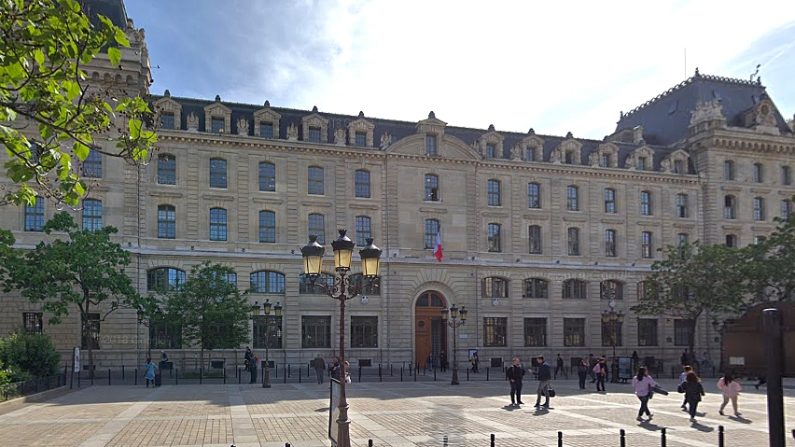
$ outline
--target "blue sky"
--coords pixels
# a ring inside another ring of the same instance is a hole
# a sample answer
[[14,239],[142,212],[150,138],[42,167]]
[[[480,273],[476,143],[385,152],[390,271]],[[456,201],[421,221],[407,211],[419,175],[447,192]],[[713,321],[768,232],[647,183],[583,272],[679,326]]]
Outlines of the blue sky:
[[430,110],[450,125],[523,132],[532,127],[538,133],[600,139],[613,131],[620,111],[628,111],[692,75],[697,66],[701,73],[748,79],[759,63],[762,82],[785,118],[792,119],[795,108],[795,1],[763,0],[742,3],[707,1],[644,2],[631,1],[505,2],[404,0],[400,1],[318,0],[270,1],[218,0],[125,0],[126,8],[136,27],[145,29],[153,72],[152,93],[162,94],[166,88],[175,96],[211,99],[220,94],[223,101],[260,104],[269,99],[272,106],[310,109],[315,105],[322,112],[356,115],[361,109],[366,116],[414,121],[425,118]]

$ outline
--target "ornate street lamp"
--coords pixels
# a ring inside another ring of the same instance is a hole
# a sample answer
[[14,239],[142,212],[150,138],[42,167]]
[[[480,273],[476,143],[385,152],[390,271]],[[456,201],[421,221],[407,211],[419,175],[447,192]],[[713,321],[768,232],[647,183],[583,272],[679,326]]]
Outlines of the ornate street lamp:
[[611,343],[614,361],[615,362],[617,338],[617,326],[623,322],[624,314],[621,312],[615,312],[615,300],[612,295],[608,304],[609,309],[602,312],[602,324],[610,324],[611,334]]
[[441,318],[443,323],[446,324],[453,329],[453,364],[451,385],[459,385],[457,362],[457,344],[456,329],[465,323],[468,312],[463,305],[460,309],[454,304],[448,309],[441,309]]
[[[337,447],[350,447],[350,439],[348,411],[349,407],[346,397],[345,368],[345,302],[359,295],[364,287],[368,286],[379,277],[381,249],[374,245],[372,238],[366,238],[367,246],[359,251],[361,260],[363,281],[351,283],[348,274],[352,261],[352,256],[355,245],[346,235],[346,230],[340,229],[338,238],[331,243],[334,254],[335,272],[333,285],[329,286],[324,280],[318,285],[328,296],[340,302],[340,318],[339,341],[340,363],[342,370],[340,384],[340,393],[337,443]],[[315,281],[322,273],[322,259],[326,249],[317,242],[315,235],[310,235],[308,244],[301,248],[302,255],[304,262],[304,273],[314,287]]]
[[[269,300],[266,300],[262,307],[264,313],[265,331],[264,341],[265,347],[265,365],[263,371],[263,377],[262,388],[270,388],[271,384],[269,370],[269,339],[272,331],[272,327],[277,327],[277,322],[282,316],[282,310],[283,308],[278,301],[275,306],[271,304]],[[257,301],[251,308],[252,320],[256,320],[257,317],[261,316],[259,303]],[[273,316],[271,313],[273,310]]]

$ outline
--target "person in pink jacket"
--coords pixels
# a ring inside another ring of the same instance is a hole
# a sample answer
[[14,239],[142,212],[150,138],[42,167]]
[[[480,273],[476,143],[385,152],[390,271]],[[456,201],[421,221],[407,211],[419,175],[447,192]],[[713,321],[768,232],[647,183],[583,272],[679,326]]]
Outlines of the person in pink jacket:
[[723,402],[720,407],[719,412],[720,415],[724,415],[723,411],[729,400],[731,400],[735,416],[739,416],[737,400],[739,393],[742,389],[740,384],[736,381],[735,381],[730,373],[726,373],[717,383],[717,387],[722,391],[723,397]]

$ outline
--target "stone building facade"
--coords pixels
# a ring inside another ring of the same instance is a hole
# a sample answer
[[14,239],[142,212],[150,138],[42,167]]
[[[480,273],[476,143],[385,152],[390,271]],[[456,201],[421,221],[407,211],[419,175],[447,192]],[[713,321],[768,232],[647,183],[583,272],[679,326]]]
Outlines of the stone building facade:
[[[456,333],[459,364],[475,349],[483,363],[509,361],[512,355],[561,354],[565,359],[612,353],[614,339],[617,355],[638,354],[674,362],[687,344],[687,324],[671,317],[636,316],[630,309],[642,291],[642,281],[663,247],[686,240],[744,246],[775,229],[774,217],[792,212],[795,136],[759,82],[696,74],[622,117],[614,134],[599,140],[541,134],[455,127],[430,114],[416,123],[272,106],[267,101],[261,106],[163,95],[151,97],[159,122],[159,151],[140,169],[113,158],[91,158],[80,167],[92,175],[92,186],[81,210],[71,210],[83,225],[112,225],[119,228],[118,240],[134,257],[128,271],[141,293],[173,286],[206,259],[234,267],[239,289],[250,290],[250,303],[280,302],[284,315],[269,339],[270,357],[278,363],[305,363],[319,354],[330,358],[337,351],[339,305],[302,280],[301,248],[313,233],[328,245],[342,227],[359,246],[369,236],[383,249],[381,284],[366,291],[366,299],[350,300],[345,320],[347,357],[377,363],[425,362],[445,351],[452,360],[453,334],[439,319],[440,309],[456,304],[469,309],[469,319]],[[96,324],[99,367],[135,364],[147,350],[167,350],[173,358],[193,358],[195,351],[179,342],[177,327],[138,321],[134,311],[118,310]],[[50,333],[65,352],[81,344],[76,318],[55,326],[47,325],[47,315],[11,294],[0,317],[3,333],[20,327]],[[0,216],[1,227],[13,230],[20,247],[30,247],[44,237],[37,224],[58,210],[43,200],[39,208],[6,208]],[[123,54],[125,90],[147,93],[150,80],[143,32],[129,25],[134,47]],[[719,345],[708,315],[697,324],[697,350],[717,362]],[[86,69],[96,83],[115,81],[103,57]],[[603,324],[602,315],[611,300],[624,317],[620,325]],[[252,347],[263,350],[266,337],[260,320],[251,323]],[[439,233],[445,258],[439,263],[432,254]],[[235,359],[233,349],[213,354]],[[118,20],[127,26],[122,7]]]

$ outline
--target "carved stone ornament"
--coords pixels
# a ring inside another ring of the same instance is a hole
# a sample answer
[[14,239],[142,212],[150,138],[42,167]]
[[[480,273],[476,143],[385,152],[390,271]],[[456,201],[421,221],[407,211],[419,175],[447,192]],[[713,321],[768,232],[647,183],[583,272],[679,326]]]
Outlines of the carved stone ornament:
[[559,146],[558,148],[557,148],[551,152],[550,157],[550,162],[557,164],[561,164],[561,150]]
[[600,154],[597,152],[592,152],[589,156],[589,162],[590,166],[595,167],[599,166],[599,162]]
[[522,161],[523,151],[521,146],[517,144],[512,147],[511,152],[511,159],[515,161]]
[[672,163],[671,158],[667,157],[661,161],[661,168],[662,172],[669,173],[672,171]]
[[699,101],[696,105],[696,109],[691,113],[690,126],[706,121],[718,120],[725,121],[725,117],[722,111],[722,106],[719,100],[712,100],[710,101]]
[[346,144],[345,137],[345,129],[341,128],[337,128],[334,132],[335,144],[339,146],[343,146]]
[[385,149],[391,145],[392,143],[392,137],[390,133],[384,132],[381,137],[380,142],[380,147],[381,149]]
[[237,133],[240,135],[249,135],[249,124],[247,119],[243,118],[239,118],[237,121]]
[[199,118],[198,117],[195,113],[192,112],[188,115],[187,120],[187,127],[189,131],[198,131],[199,122]]
[[287,129],[287,139],[291,141],[297,141],[298,139],[298,127],[294,124],[296,123],[291,123],[289,127]]

